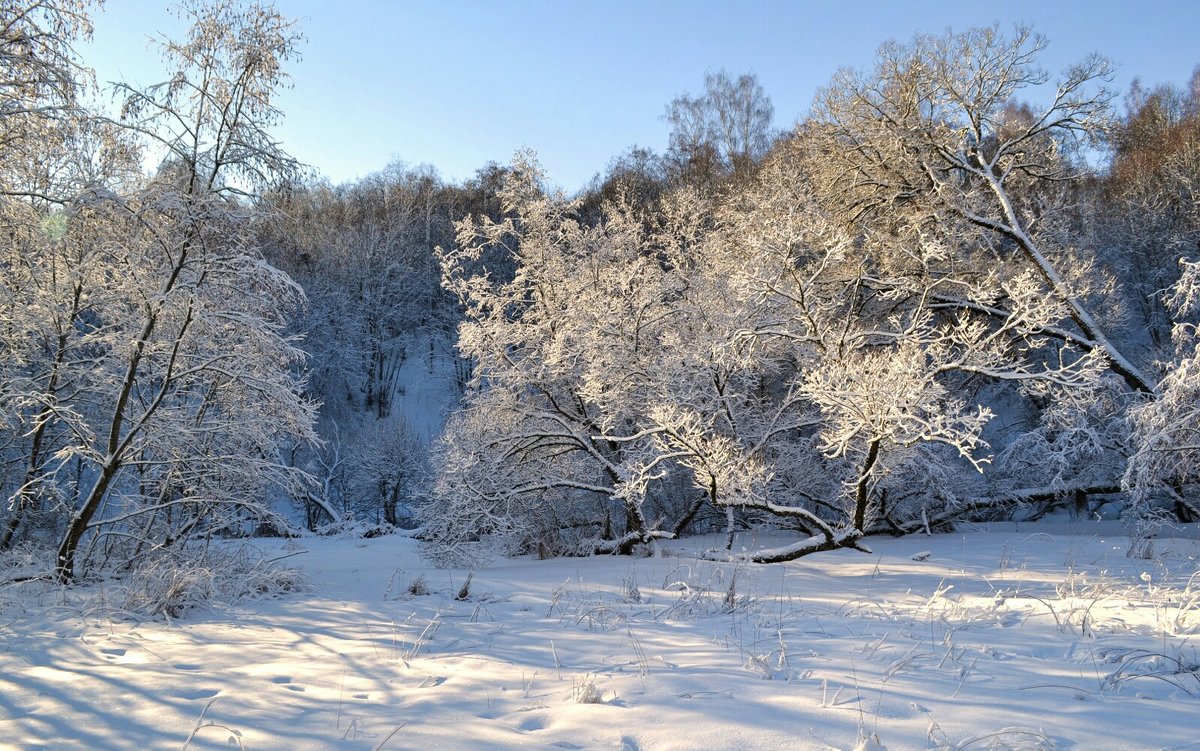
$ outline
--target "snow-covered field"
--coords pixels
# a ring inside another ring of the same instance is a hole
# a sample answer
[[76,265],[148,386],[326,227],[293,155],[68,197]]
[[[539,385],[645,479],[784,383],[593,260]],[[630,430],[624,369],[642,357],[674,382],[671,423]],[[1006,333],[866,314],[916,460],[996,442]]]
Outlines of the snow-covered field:
[[[469,572],[429,569],[409,538],[311,539],[269,545],[310,578],[311,592],[191,612],[170,621],[119,618],[99,605],[117,593],[8,586],[0,594],[0,747],[7,749],[593,749],[1168,749],[1200,749],[1200,576],[1195,575],[1200,543],[1193,539],[1159,539],[1155,561],[1129,561],[1117,527],[1088,523],[1077,526],[1011,525],[942,536],[871,540],[875,555],[846,551],[821,554],[787,565],[751,566],[708,562],[692,557],[705,539],[664,546],[657,557],[502,561],[474,574],[466,599],[455,599]],[[745,538],[745,547],[774,541]]]

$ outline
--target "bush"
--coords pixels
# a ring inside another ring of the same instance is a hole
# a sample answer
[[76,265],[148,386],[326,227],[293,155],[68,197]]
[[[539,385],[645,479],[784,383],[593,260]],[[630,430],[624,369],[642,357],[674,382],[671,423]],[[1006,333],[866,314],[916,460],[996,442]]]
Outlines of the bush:
[[229,604],[247,599],[269,598],[309,590],[309,581],[299,570],[278,565],[273,559],[267,559],[259,552],[245,546],[208,548],[192,556],[187,549],[147,558],[130,575],[124,587],[123,610],[144,615],[178,618],[189,610],[217,604]]

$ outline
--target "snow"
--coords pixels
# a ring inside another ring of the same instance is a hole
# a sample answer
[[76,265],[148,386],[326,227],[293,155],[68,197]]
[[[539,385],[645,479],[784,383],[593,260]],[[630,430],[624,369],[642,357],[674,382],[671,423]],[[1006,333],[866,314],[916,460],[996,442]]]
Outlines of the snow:
[[441,432],[447,415],[457,404],[460,394],[454,380],[454,359],[453,344],[447,337],[427,332],[415,336],[412,355],[405,360],[397,377],[398,393],[394,394],[393,412],[402,417],[422,442],[427,445]]
[[[1109,522],[1004,525],[942,536],[871,540],[873,555],[843,549],[773,566],[699,560],[716,538],[661,542],[652,558],[515,559],[475,572],[466,599],[456,600],[468,571],[430,569],[408,537],[322,538],[257,543],[302,569],[312,582],[308,593],[189,611],[177,620],[136,620],[113,609],[119,583],[72,591],[25,583],[0,589],[0,747],[7,749],[434,749],[989,749],[1196,749],[1200,663],[1194,640],[1200,632],[1200,541],[1160,537],[1153,561],[1132,561],[1123,555],[1128,541]],[[736,542],[748,548],[781,545],[786,540],[760,534]],[[422,577],[431,594],[411,596],[409,586]]]

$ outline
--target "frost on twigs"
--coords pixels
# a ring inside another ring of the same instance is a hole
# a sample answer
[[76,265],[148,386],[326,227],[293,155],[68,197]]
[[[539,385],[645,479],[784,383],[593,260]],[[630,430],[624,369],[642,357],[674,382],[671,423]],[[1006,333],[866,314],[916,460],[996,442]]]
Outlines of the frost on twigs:
[[938,723],[931,718],[927,732],[928,740],[937,751],[1055,751],[1058,747],[1054,740],[1042,730],[1012,726],[991,732],[984,732],[965,737],[956,741],[951,739],[943,730]]
[[1200,696],[1200,655],[1194,647],[1188,649],[1181,645],[1168,652],[1165,643],[1162,650],[1140,649],[1111,649],[1102,654],[1104,662],[1115,666],[1103,681],[1102,688],[1118,693],[1125,685],[1144,685],[1144,679],[1165,683],[1192,697]]
[[1200,312],[1200,261],[1191,262],[1183,260],[1181,278],[1168,293],[1165,300],[1178,317],[1172,332],[1175,354],[1160,385],[1159,397],[1131,410],[1135,451],[1129,462],[1123,483],[1132,491],[1133,502],[1127,516],[1133,525],[1136,540],[1149,539],[1170,508],[1178,521],[1200,521],[1200,502],[1197,490],[1200,486],[1200,330],[1196,327]]
[[603,690],[597,684],[594,676],[588,675],[577,682],[573,682],[570,698],[571,702],[577,704],[601,704],[605,703]]
[[[1077,148],[1105,127],[1110,96],[1098,87],[1110,68],[1100,57],[1069,69],[1041,111],[1007,104],[1048,79],[1035,61],[1045,42],[1023,26],[1006,35],[994,27],[885,45],[873,70],[842,73],[818,95],[812,118],[764,157],[753,177],[716,194],[677,184],[647,205],[616,196],[593,222],[581,219],[577,204],[549,190],[532,154],[517,155],[500,196],[504,217],[459,222],[456,247],[440,251],[444,284],[466,310],[458,346],[477,365],[463,412],[448,425],[426,527],[434,554],[615,552],[626,554],[655,537],[724,529],[727,550],[739,523],[767,523],[797,532],[799,542],[761,557],[773,561],[857,544],[863,534],[933,531],[965,514],[1010,512],[1013,487],[1090,488],[1112,486],[1123,456],[1126,392],[1154,393],[1154,385],[1108,336],[1089,306],[1113,285],[1089,250],[1076,206],[1082,176]],[[1025,442],[992,418],[1002,411],[1037,426]],[[488,254],[504,256],[512,275],[490,274],[479,262]],[[993,451],[1014,459],[1011,476],[995,470]],[[1050,475],[1030,483],[1018,464]]]

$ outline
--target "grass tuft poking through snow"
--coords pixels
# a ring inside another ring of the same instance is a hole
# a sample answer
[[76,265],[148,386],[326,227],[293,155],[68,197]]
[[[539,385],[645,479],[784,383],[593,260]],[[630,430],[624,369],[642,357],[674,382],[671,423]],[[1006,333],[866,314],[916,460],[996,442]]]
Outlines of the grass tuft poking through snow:
[[178,618],[190,610],[241,601],[276,597],[309,591],[311,582],[297,569],[283,566],[245,545],[209,547],[202,555],[179,556],[173,553],[148,557],[121,582],[121,609],[132,614]]

